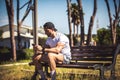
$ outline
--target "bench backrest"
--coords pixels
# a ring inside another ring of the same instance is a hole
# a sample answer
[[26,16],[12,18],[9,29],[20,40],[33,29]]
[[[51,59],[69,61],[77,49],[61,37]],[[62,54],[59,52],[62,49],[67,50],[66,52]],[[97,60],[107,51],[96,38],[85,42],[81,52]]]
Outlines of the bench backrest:
[[78,47],[73,47],[71,48],[72,58],[72,62],[79,63],[77,64],[81,63],[94,64],[111,65],[109,64],[113,63],[114,59],[115,49],[117,47],[113,46],[82,46]]

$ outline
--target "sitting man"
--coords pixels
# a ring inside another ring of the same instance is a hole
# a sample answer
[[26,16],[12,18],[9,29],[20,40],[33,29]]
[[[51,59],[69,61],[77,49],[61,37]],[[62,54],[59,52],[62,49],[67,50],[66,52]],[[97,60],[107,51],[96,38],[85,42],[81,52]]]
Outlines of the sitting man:
[[[33,57],[34,64],[36,68],[36,70],[41,76],[41,80],[45,80],[45,76],[43,71],[42,68],[42,64],[41,66],[40,62],[47,62],[49,65],[51,73],[51,80],[55,80],[56,78],[56,63],[62,63],[67,64],[69,63],[71,59],[71,55],[69,41],[68,37],[63,34],[59,32],[57,32],[57,30],[54,25],[54,24],[50,22],[46,22],[48,23],[45,23],[43,27],[44,27],[44,29],[45,33],[48,37],[46,41],[45,47],[43,49],[40,45],[36,45],[32,46],[34,47],[34,50],[41,51],[44,53],[40,54],[35,54]],[[36,74],[35,72],[34,76]]]

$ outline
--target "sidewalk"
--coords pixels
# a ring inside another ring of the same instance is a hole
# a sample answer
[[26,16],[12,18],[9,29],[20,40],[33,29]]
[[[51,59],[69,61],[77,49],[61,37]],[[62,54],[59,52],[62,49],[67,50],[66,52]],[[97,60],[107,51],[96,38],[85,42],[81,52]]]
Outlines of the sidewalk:
[[9,66],[20,65],[28,65],[28,63],[15,63],[11,64],[6,64],[0,65],[0,67]]

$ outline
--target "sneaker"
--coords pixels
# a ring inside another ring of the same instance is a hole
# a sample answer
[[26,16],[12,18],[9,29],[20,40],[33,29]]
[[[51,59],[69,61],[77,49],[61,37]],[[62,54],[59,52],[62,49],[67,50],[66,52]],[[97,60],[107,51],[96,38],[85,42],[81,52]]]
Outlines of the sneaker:
[[56,80],[56,72],[53,72],[55,73],[51,75],[51,80]]

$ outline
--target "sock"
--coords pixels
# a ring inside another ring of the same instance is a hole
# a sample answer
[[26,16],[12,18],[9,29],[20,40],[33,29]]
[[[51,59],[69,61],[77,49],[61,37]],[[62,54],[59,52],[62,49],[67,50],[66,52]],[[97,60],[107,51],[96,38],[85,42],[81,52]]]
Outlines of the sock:
[[42,70],[38,70],[38,72],[41,76],[41,79],[45,80],[45,76],[43,71]]
[[56,80],[56,71],[54,70],[52,71],[51,72],[51,80]]

